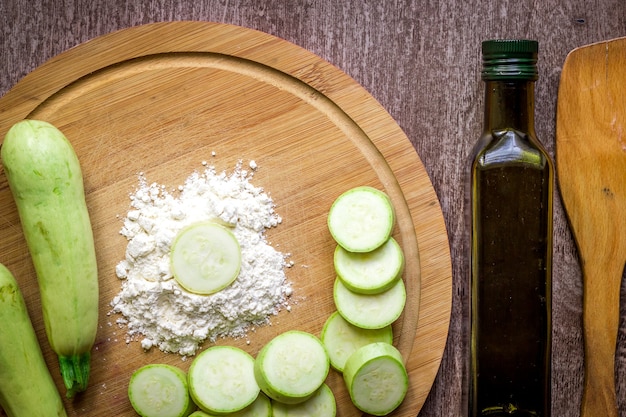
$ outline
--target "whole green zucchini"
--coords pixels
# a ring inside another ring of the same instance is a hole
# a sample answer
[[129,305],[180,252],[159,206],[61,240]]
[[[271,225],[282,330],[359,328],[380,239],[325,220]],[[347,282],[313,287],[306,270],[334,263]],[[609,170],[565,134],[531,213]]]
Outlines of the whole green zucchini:
[[89,214],[86,206],[82,173],[78,159],[71,144],[57,128],[47,122],[34,120],[24,120],[13,125],[6,135],[0,151],[2,162],[18,211],[26,241],[33,261],[38,281],[47,336],[50,344],[59,357],[60,368],[69,398],[86,389],[89,377],[91,349],[94,343],[98,324],[98,299],[99,295],[96,257],[93,236]]
[[4,265],[0,264],[0,405],[8,417],[66,417],[66,412],[61,398],[45,362],[21,292],[13,275]]

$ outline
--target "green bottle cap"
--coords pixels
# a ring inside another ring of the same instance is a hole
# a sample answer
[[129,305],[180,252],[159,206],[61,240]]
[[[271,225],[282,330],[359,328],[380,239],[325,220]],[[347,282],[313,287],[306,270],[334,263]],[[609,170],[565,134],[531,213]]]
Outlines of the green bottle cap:
[[481,75],[483,80],[537,80],[538,76],[537,66],[538,42],[534,40],[518,39],[497,39],[484,41],[482,45],[483,67]]

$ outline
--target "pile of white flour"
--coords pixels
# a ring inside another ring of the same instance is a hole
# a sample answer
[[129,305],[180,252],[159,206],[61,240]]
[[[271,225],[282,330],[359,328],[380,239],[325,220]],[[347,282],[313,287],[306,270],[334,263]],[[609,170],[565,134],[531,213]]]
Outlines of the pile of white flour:
[[[250,170],[242,169],[241,161],[230,174],[216,172],[214,168],[205,166],[204,172],[193,172],[177,190],[167,191],[165,186],[148,182],[141,173],[138,188],[130,195],[131,208],[124,220],[120,233],[129,240],[125,258],[117,265],[116,274],[122,281],[121,291],[112,301],[113,312],[123,315],[116,322],[127,329],[126,342],[140,340],[144,350],[155,346],[164,351],[194,356],[200,344],[206,340],[214,341],[220,337],[244,337],[252,327],[270,324],[270,316],[275,315],[283,308],[289,309],[288,301],[292,291],[283,269],[291,265],[287,260],[288,255],[275,250],[265,239],[265,230],[281,224],[281,217],[275,213],[273,200],[260,188],[249,183],[257,164],[251,161]],[[242,262],[239,276],[232,285],[212,295],[197,295],[184,290],[175,280],[170,271],[170,245],[179,231],[190,223],[218,219],[230,226],[241,247]]]

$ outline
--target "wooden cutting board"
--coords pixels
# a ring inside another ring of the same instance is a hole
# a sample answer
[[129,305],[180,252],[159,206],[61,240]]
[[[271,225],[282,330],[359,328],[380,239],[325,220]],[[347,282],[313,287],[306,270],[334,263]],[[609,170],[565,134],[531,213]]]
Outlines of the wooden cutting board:
[[[174,189],[206,160],[218,170],[232,170],[238,161],[255,160],[258,168],[251,183],[264,188],[272,197],[284,222],[267,233],[268,241],[290,255],[296,265],[286,271],[299,302],[272,319],[272,325],[259,329],[246,340],[221,339],[216,343],[236,345],[255,355],[263,344],[282,331],[298,328],[318,335],[325,320],[334,309],[331,286],[334,276],[332,260],[334,245],[326,227],[326,215],[332,201],[342,192],[357,185],[371,185],[388,192],[395,206],[398,220],[394,235],[405,250],[408,302],[403,315],[394,325],[395,342],[406,360],[410,376],[410,390],[404,403],[393,416],[416,416],[434,382],[446,341],[451,308],[451,262],[448,241],[439,202],[419,157],[399,126],[368,92],[341,71],[311,53],[276,37],[236,26],[202,22],[168,22],[135,27],[97,38],[64,52],[26,76],[0,100],[0,138],[16,122],[27,117],[45,120],[59,127],[71,141],[82,164],[98,254],[100,281],[100,326],[93,352],[90,388],[82,397],[65,403],[70,416],[135,416],[125,393],[130,374],[140,366],[156,362],[171,363],[187,370],[191,361],[155,350],[144,352],[138,342],[125,343],[126,330],[115,325],[117,316],[110,313],[110,303],[121,287],[114,268],[124,256],[127,241],[119,233],[140,171],[150,180]],[[35,277],[6,178],[0,171],[0,260],[15,274],[21,286],[48,364],[58,385],[62,387],[56,359],[45,338]],[[362,415],[350,403],[339,374],[331,372],[327,381],[336,395],[339,417]]]

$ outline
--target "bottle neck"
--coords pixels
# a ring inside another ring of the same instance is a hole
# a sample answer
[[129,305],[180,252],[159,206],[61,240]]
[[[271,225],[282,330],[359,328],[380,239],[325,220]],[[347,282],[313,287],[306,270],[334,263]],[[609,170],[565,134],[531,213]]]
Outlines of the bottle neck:
[[484,128],[486,132],[489,132],[506,129],[513,129],[534,135],[534,81],[528,80],[500,80],[496,81],[491,80],[485,81],[486,85],[485,92],[485,113]]

